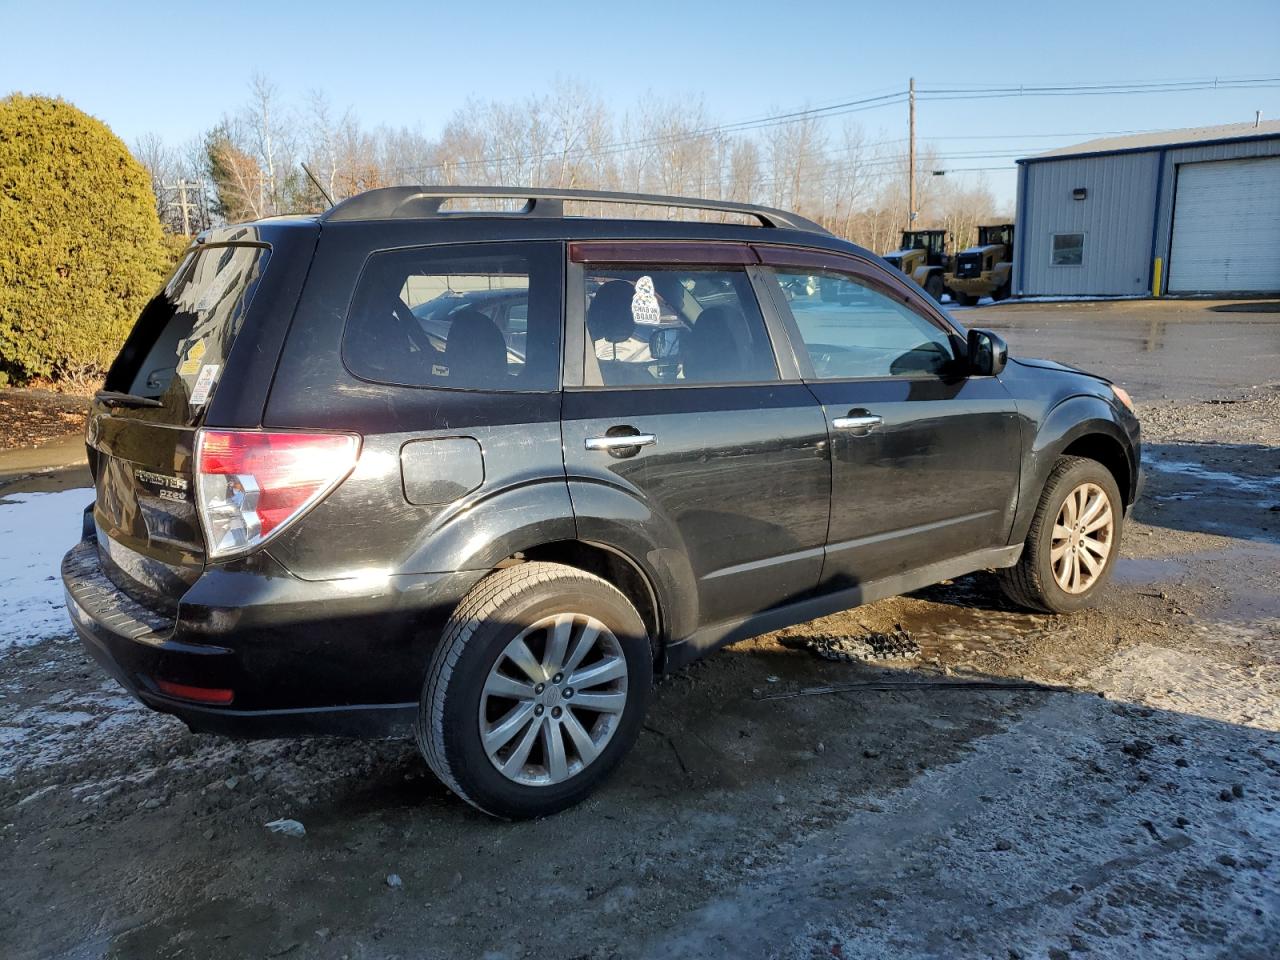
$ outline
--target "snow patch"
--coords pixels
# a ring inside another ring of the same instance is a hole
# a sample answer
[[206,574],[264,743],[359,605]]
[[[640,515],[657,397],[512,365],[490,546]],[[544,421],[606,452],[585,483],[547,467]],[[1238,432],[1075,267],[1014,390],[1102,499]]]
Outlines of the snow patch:
[[1144,459],[1144,465],[1161,472],[1184,476],[1208,483],[1228,486],[1243,492],[1254,493],[1264,493],[1280,489],[1280,477],[1247,477],[1239,474],[1209,469],[1201,464],[1188,461]]
[[32,644],[51,636],[68,634],[71,629],[64,603],[60,566],[62,557],[80,538],[83,508],[94,500],[94,492],[87,487],[55,492],[8,494],[0,497],[0,650]]
[[1021,296],[1016,298],[1016,302],[1021,303],[1089,302],[1103,302],[1150,299],[1148,294],[1137,294],[1135,295],[1115,295],[1101,296],[1079,295],[1059,295]]

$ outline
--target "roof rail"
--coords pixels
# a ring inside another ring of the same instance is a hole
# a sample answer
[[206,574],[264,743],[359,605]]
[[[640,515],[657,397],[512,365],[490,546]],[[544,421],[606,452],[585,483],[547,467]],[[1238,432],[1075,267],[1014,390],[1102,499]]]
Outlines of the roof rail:
[[753,217],[764,227],[828,233],[823,227],[794,213],[750,204],[625,192],[540,188],[464,186],[400,186],[373,189],[339,202],[320,216],[321,221],[336,221],[406,219],[466,215],[467,211],[441,213],[441,207],[446,201],[460,198],[505,199],[521,199],[526,201],[522,209],[509,212],[484,211],[478,215],[517,217],[564,217],[564,201],[579,201],[674,207],[730,213]]

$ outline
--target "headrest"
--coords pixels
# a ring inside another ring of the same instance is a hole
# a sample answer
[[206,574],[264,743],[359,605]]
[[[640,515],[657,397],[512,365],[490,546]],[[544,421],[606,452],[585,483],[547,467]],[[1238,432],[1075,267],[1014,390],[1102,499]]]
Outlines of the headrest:
[[507,372],[507,352],[505,339],[496,325],[488,316],[477,310],[465,308],[452,313],[444,354],[444,362],[449,367],[450,376],[464,386],[503,386]]
[[612,343],[622,343],[631,338],[634,331],[635,322],[632,312],[632,300],[635,294],[633,284],[623,280],[611,280],[602,285],[596,292],[589,307],[586,320],[589,333],[593,341],[604,341]]
[[749,379],[750,342],[744,315],[737,309],[721,306],[714,306],[701,311],[683,347],[685,373],[689,379],[715,382]]

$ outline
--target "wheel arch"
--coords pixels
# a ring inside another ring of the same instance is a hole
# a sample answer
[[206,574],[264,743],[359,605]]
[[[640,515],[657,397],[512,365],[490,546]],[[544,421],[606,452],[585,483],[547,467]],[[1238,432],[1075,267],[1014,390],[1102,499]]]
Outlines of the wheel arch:
[[1050,473],[1058,457],[1065,455],[1081,456],[1098,461],[1114,476],[1126,505],[1132,505],[1135,496],[1138,467],[1134,447],[1123,427],[1116,421],[1113,409],[1102,397],[1088,394],[1077,394],[1062,400],[1046,414],[1033,441],[1020,487],[1019,506],[1010,542],[1017,543],[1025,539]]
[[498,567],[523,561],[538,561],[556,563],[582,570],[604,579],[622,592],[635,606],[649,634],[656,666],[665,646],[666,619],[656,584],[651,576],[637,560],[617,548],[601,543],[576,539],[562,539],[539,544],[503,561]]
[[1124,447],[1115,437],[1103,432],[1093,432],[1080,435],[1065,446],[1058,456],[1075,456],[1090,459],[1101,463],[1112,475],[1127,505],[1133,502],[1132,484],[1133,470]]

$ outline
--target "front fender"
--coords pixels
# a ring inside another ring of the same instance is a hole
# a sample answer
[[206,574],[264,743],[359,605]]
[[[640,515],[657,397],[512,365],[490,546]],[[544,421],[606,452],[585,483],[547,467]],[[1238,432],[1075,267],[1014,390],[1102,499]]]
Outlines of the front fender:
[[[1124,452],[1129,464],[1131,477],[1136,477],[1138,467],[1131,439],[1116,418],[1115,410],[1107,401],[1096,395],[1078,394],[1061,400],[1043,416],[1024,457],[1024,467],[1020,484],[1019,508],[1015,516],[1010,543],[1022,542],[1026,536],[1054,462],[1076,440],[1091,435],[1102,435],[1116,442]],[[1131,496],[1132,490],[1121,490],[1125,497]]]

